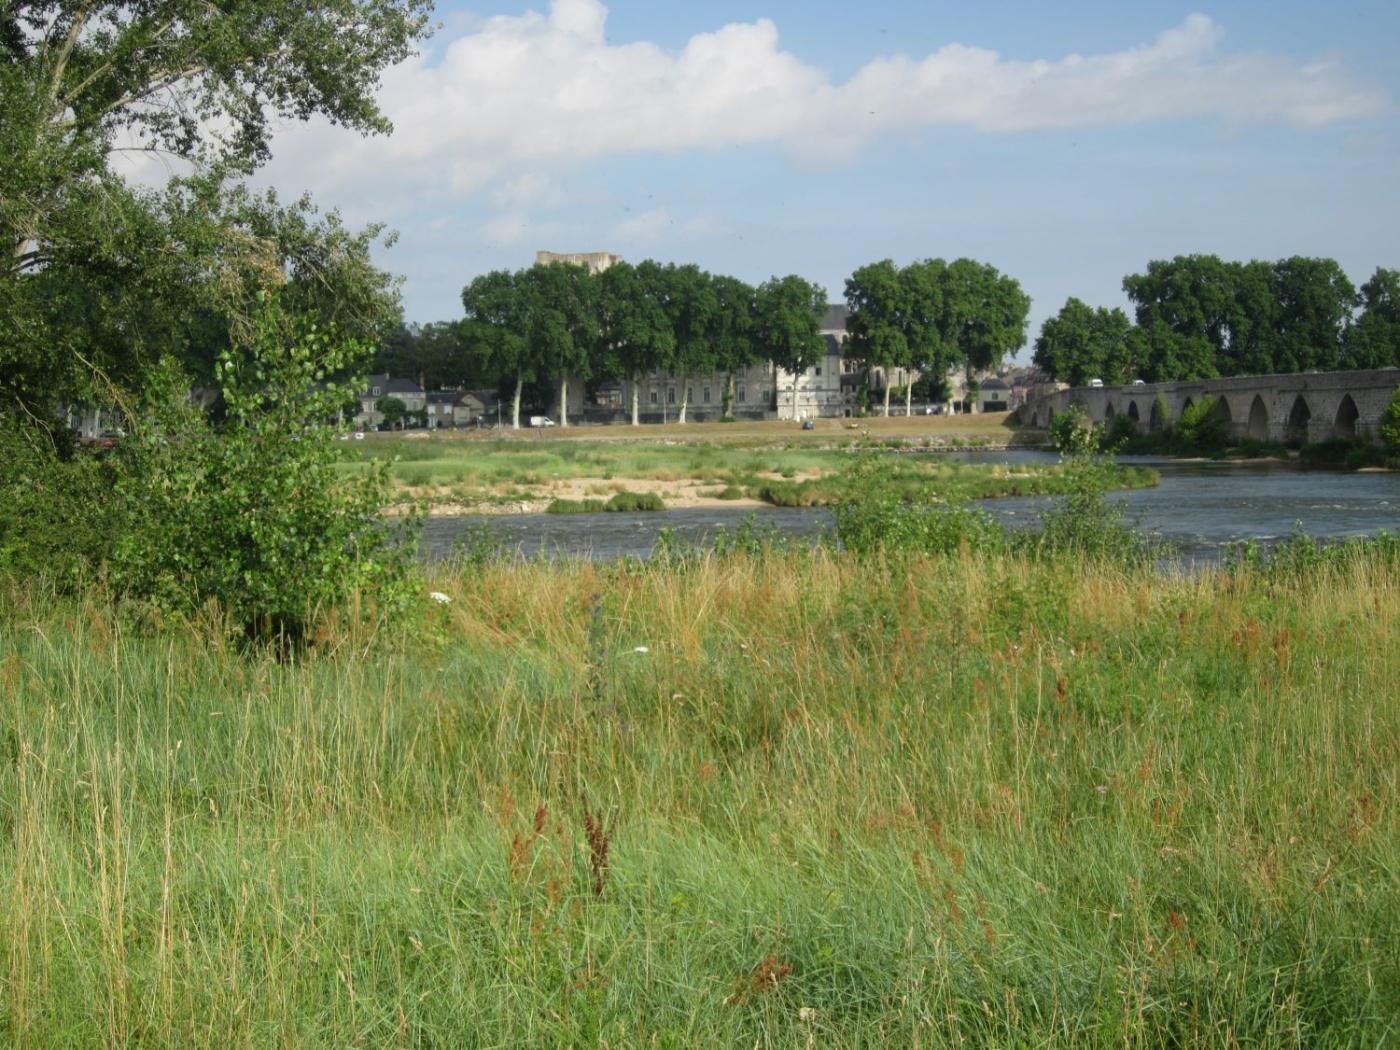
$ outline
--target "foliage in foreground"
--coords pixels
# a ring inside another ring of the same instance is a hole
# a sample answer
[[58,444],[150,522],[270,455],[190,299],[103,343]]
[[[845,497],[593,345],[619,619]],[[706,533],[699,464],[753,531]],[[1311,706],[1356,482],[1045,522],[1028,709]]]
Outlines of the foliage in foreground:
[[[1048,559],[1071,557],[1127,566],[1146,564],[1164,553],[1159,543],[1126,518],[1125,505],[1109,496],[1125,476],[1110,458],[1077,451],[1066,455],[1055,477],[1058,498],[1039,515],[1038,528],[1011,530],[987,513],[927,491],[912,498],[907,490],[890,483],[890,465],[871,455],[859,456],[843,477],[846,489],[835,509],[836,536],[843,547],[857,555],[945,555],[956,552],[1017,553]],[[1076,426],[1068,429],[1067,447],[1076,449],[1092,439],[1089,430]]]
[[691,560],[682,566],[486,564],[431,580],[452,602],[429,607],[409,643],[372,649],[348,630],[290,664],[240,654],[189,628],[137,633],[102,605],[54,606],[16,591],[0,609],[0,694],[4,695],[0,941],[0,1041],[8,1045],[735,1045],[1380,1046],[1400,1035],[1393,931],[1400,924],[1395,567],[1366,558],[1273,578],[1250,571],[1169,577],[1072,558],[1049,563],[1017,557],[860,558],[818,551]]
[[128,414],[129,435],[101,457],[84,451],[65,455],[42,443],[34,428],[4,427],[5,450],[14,454],[0,473],[0,571],[74,593],[101,583],[119,598],[188,616],[212,602],[227,622],[253,636],[298,639],[324,614],[358,596],[391,610],[414,592],[411,551],[381,512],[389,494],[383,470],[346,480],[339,475],[331,423],[348,392],[325,377],[346,373],[365,350],[312,320],[285,318],[271,302],[259,312],[255,338],[247,351],[221,354],[215,373],[222,399],[222,421],[187,403],[185,374],[171,366],[147,384],[148,399]]

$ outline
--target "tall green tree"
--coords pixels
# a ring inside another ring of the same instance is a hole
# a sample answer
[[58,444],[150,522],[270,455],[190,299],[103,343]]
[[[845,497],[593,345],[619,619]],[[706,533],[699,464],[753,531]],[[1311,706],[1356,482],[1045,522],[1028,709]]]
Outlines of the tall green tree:
[[1400,366],[1400,271],[1380,267],[1359,289],[1360,312],[1347,335],[1344,350],[1345,368],[1377,368]]
[[585,266],[555,262],[533,266],[523,273],[523,282],[526,290],[525,338],[537,374],[556,379],[559,402],[559,426],[568,427],[568,396],[571,377],[585,381],[590,378],[594,352],[599,337],[597,280]]
[[430,0],[245,0],[235,3],[200,3],[189,0],[39,0],[6,4],[0,16],[0,111],[4,111],[9,161],[0,177],[0,220],[14,270],[39,268],[77,186],[111,177],[110,158],[114,149],[139,150],[247,171],[269,158],[271,129],[279,122],[321,114],[337,124],[363,132],[387,132],[391,127],[373,100],[381,71],[407,57],[429,30]]
[[1135,308],[1136,322],[1144,332],[1148,349],[1147,378],[1153,381],[1214,377],[1220,374],[1220,363],[1227,358],[1231,324],[1235,311],[1237,279],[1227,264],[1214,255],[1193,255],[1149,262],[1146,273],[1125,275],[1122,287]]
[[848,351],[867,367],[884,369],[884,415],[888,418],[890,398],[890,373],[894,368],[904,366],[911,358],[909,346],[909,286],[894,261],[887,259],[858,268],[845,283],[845,293],[849,312],[847,321]]
[[[229,175],[249,172],[268,157],[271,130],[280,121],[319,115],[363,133],[389,130],[373,99],[380,71],[405,57],[428,30],[428,0],[249,0],[235,4],[163,0],[44,0],[3,5],[0,15],[0,235],[6,249],[0,283],[0,398],[36,419],[55,401],[140,381],[157,358],[191,341],[252,338],[247,286],[282,285],[299,256],[313,269],[343,269],[335,257],[343,232],[309,221],[298,246],[289,210],[270,201],[234,200],[226,189]],[[194,166],[196,177],[164,193],[132,190],[112,168],[114,151],[142,150]],[[360,286],[370,299],[380,298],[383,286],[369,280]],[[206,371],[218,345],[203,353]],[[277,225],[275,237],[259,217]],[[288,310],[301,305],[284,295]]]
[[372,367],[373,371],[401,377],[412,377],[425,391],[448,385],[469,385],[475,377],[462,337],[462,325],[457,322],[435,322],[424,325],[400,324],[378,344]]
[[616,263],[599,275],[599,307],[602,372],[628,380],[631,388],[631,421],[633,426],[640,426],[640,380],[643,375],[668,368],[675,351],[675,332],[666,308],[669,285],[666,270],[655,261],[645,260],[634,266],[625,262]]
[[1357,299],[1356,289],[1338,263],[1331,259],[1294,256],[1274,263],[1272,269],[1272,289],[1277,308],[1277,327],[1273,335],[1272,372],[1281,373],[1336,369],[1340,366]]
[[[949,369],[957,359],[958,348],[951,339],[945,319],[948,267],[943,259],[928,259],[905,266],[900,272],[900,278],[905,290],[905,313],[906,355],[900,364],[923,375],[934,375],[944,385]],[[906,416],[911,416],[915,382],[905,383]]]
[[532,353],[527,335],[534,289],[521,273],[499,270],[475,277],[463,290],[462,298],[465,314],[464,337],[468,344],[476,347],[487,372],[511,390],[511,426],[520,429],[521,400],[525,384],[536,380],[539,361]]
[[715,363],[716,338],[720,304],[710,275],[694,264],[668,265],[666,269],[668,289],[666,304],[675,339],[675,347],[672,366],[679,376],[682,393],[678,416],[678,423],[686,423],[692,377],[714,369]]
[[755,340],[756,320],[755,288],[737,278],[725,275],[716,275],[712,282],[718,305],[714,329],[714,357],[717,368],[725,374],[724,413],[731,416],[734,410],[736,379],[739,372],[761,359]]
[[1092,308],[1077,298],[1070,297],[1057,315],[1046,320],[1035,343],[1033,362],[1054,377],[1073,386],[1083,386],[1092,378],[1100,377],[1107,383],[1121,383],[1132,377],[1132,323],[1122,309]]
[[[784,370],[793,376],[794,416],[799,379],[802,374],[821,360],[825,347],[820,331],[820,320],[827,307],[826,289],[797,275],[771,278],[757,287],[754,298],[754,340],[759,352],[773,362],[775,368]],[[778,382],[775,375],[775,396]]]
[[1027,320],[1031,301],[1016,279],[1002,273],[990,265],[961,257],[950,264],[945,272],[943,301],[944,339],[955,348],[955,358],[963,362],[969,384],[974,372],[992,368],[1025,344]]

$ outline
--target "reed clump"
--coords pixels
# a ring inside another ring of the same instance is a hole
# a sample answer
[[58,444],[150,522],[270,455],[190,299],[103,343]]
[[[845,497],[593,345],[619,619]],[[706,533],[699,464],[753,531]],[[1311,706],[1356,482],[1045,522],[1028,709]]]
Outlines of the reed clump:
[[479,558],[430,570],[434,600],[407,625],[334,622],[291,660],[227,644],[217,619],[141,624],[103,602],[36,601],[19,589],[0,601],[0,1045],[735,1045],[1382,1046],[1400,1036],[1400,815],[1399,579],[1393,558],[1354,554],[1265,572],[1245,558],[1220,571],[1173,575],[1064,552],[849,553],[735,544],[726,553],[604,566]]

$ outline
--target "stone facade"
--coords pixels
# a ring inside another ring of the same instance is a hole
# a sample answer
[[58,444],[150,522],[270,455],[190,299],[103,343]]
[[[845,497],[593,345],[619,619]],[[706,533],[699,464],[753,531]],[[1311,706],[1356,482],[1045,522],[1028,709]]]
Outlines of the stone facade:
[[[1377,439],[1379,419],[1400,383],[1400,369],[1305,373],[1088,388],[1068,388],[1032,400],[1023,407],[1023,420],[1034,426],[1047,427],[1056,414],[1080,404],[1096,423],[1125,414],[1140,428],[1155,429],[1176,422],[1186,408],[1207,396],[1215,398],[1216,409],[1227,421],[1236,437],[1280,442],[1313,443],[1333,438]],[[1159,397],[1166,407],[1163,419]]]
[[535,261],[537,265],[546,265],[552,263],[561,263],[586,266],[591,274],[599,273],[622,261],[622,257],[605,251],[582,253],[558,253],[541,250],[536,252]]

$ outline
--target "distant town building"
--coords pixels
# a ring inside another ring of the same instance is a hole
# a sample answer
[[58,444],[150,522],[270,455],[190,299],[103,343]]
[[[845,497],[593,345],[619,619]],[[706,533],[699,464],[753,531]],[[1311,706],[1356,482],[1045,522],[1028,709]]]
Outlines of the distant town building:
[[356,395],[360,405],[360,412],[356,419],[359,424],[370,427],[377,427],[385,421],[383,415],[378,409],[377,404],[382,398],[393,397],[401,401],[408,412],[413,413],[422,411],[426,408],[427,400],[425,392],[416,382],[408,379],[394,378],[386,374],[376,374],[369,377],[366,389]]
[[561,263],[586,266],[591,274],[601,273],[615,264],[623,261],[622,257],[606,251],[579,253],[562,253],[540,250],[535,255],[536,265],[547,265],[553,263]]

